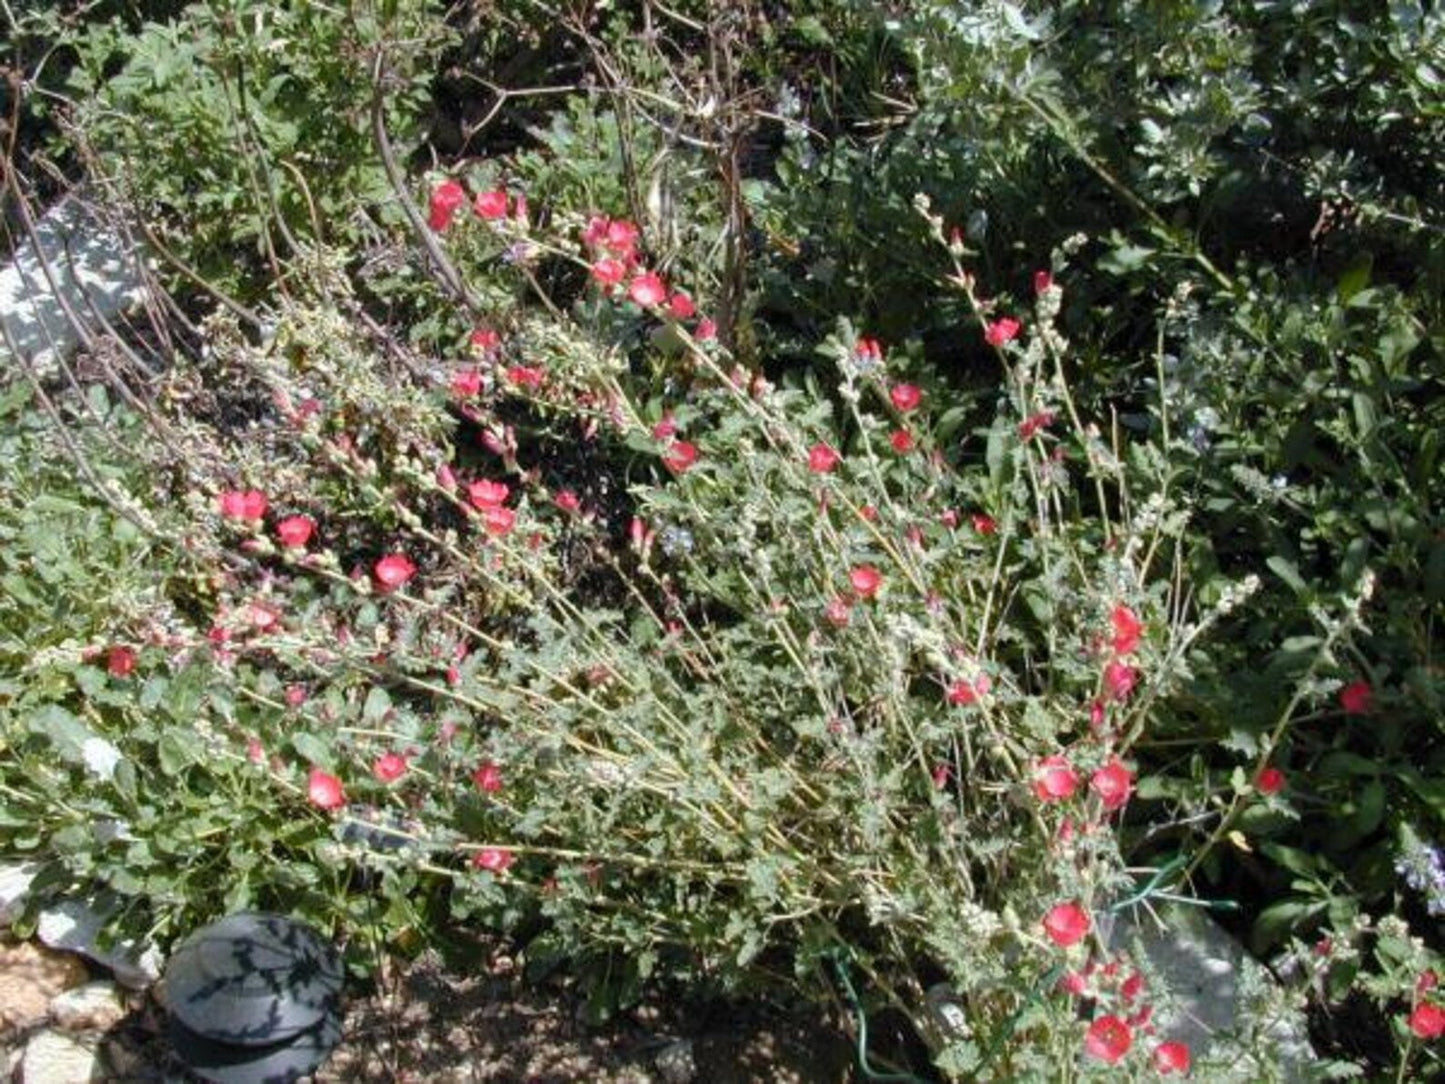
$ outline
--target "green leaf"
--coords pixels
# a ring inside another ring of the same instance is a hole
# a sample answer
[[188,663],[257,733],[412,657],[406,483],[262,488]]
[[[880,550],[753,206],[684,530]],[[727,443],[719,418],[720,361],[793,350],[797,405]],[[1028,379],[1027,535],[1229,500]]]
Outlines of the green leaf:
[[1278,554],[1266,558],[1265,565],[1299,595],[1304,596],[1307,592],[1307,587],[1294,562]]

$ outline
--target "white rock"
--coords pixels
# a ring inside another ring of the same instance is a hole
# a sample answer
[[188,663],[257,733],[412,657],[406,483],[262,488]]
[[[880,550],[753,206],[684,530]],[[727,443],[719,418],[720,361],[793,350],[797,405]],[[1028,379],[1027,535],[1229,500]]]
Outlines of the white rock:
[[35,863],[11,863],[0,865],[0,928],[8,927],[23,911],[30,887],[42,867]]
[[105,917],[86,902],[72,899],[64,901],[39,913],[36,933],[40,940],[49,947],[80,953],[109,969],[120,983],[128,987],[139,989],[147,987],[156,981],[163,969],[164,959],[157,947],[152,944],[139,944],[133,940],[120,941],[108,948],[102,948],[98,941]]
[[96,1052],[91,1046],[61,1033],[50,1031],[42,1031],[32,1036],[26,1045],[20,1064],[18,1076],[20,1084],[87,1084],[105,1079],[105,1071],[97,1059]]
[[107,981],[96,981],[61,993],[51,1000],[49,1010],[56,1027],[64,1031],[108,1030],[126,1015],[127,1009],[120,991],[115,984]]
[[54,368],[56,358],[73,353],[82,340],[55,294],[59,292],[75,315],[93,331],[103,330],[100,317],[113,323],[118,315],[139,305],[144,298],[143,269],[120,237],[96,220],[79,198],[65,198],[36,221],[37,246],[28,240],[17,251],[15,259],[0,270],[0,359],[7,359],[16,351],[44,371]]

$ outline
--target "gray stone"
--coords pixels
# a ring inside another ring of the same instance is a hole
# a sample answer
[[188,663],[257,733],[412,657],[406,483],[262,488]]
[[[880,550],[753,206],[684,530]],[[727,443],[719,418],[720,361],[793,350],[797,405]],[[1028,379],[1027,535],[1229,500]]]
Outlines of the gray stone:
[[56,1027],[64,1031],[107,1030],[120,1021],[128,1011],[120,990],[113,982],[97,981],[61,993],[51,1000],[49,1007],[51,1017]]
[[97,1059],[95,1046],[61,1033],[47,1030],[36,1033],[27,1042],[21,1060],[18,1074],[19,1084],[85,1084],[106,1079],[105,1069]]
[[36,244],[27,239],[7,266],[0,268],[0,358],[13,361],[15,352],[45,373],[53,369],[57,358],[71,355],[83,340],[66,308],[91,332],[99,332],[105,324],[142,303],[145,295],[143,268],[121,237],[98,220],[82,199],[71,196],[52,207],[36,222]]
[[7,863],[0,866],[0,928],[6,928],[23,912],[31,885],[42,867],[35,863]]
[[53,948],[80,953],[109,969],[121,984],[134,989],[144,989],[156,981],[164,967],[164,958],[154,944],[139,944],[132,940],[120,941],[107,948],[100,946],[100,935],[106,917],[90,903],[76,899],[63,901],[42,911],[39,916],[36,933],[42,942]]
[[661,1078],[666,1084],[691,1084],[697,1074],[697,1067],[691,1040],[682,1039],[670,1042],[657,1053],[654,1059],[654,1063]]
[[1265,967],[1200,907],[1170,904],[1154,909],[1160,921],[1141,915],[1138,919],[1120,918],[1106,934],[1111,950],[1128,950],[1149,981],[1143,1000],[1155,1006],[1156,1041],[1176,1041],[1188,1044],[1197,1073],[1221,1084],[1270,1081],[1292,1082],[1309,1080],[1308,1068],[1318,1062],[1308,1038],[1307,1024],[1295,994],[1279,985]]

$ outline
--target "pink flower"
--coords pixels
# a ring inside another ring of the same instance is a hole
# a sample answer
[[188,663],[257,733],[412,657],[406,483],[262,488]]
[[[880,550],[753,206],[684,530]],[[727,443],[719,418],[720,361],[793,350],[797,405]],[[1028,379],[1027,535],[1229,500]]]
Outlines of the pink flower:
[[694,339],[699,342],[704,342],[709,341],[715,338],[717,333],[715,322],[710,319],[703,319],[698,324],[693,334]]
[[880,572],[872,566],[864,565],[851,568],[849,575],[849,581],[853,589],[859,597],[866,599],[871,598],[876,595],[882,584],[883,578]]
[[698,457],[698,449],[688,441],[674,441],[663,457],[663,464],[673,473],[679,475],[684,473],[694,465]]
[[1061,755],[1052,755],[1041,760],[1035,768],[1032,787],[1037,799],[1046,802],[1054,802],[1063,801],[1073,796],[1079,783],[1079,777],[1067,758]]
[[934,788],[940,790],[945,789],[951,774],[951,769],[947,764],[939,763],[934,766],[931,772],[931,778]]
[[984,334],[985,340],[990,346],[1000,347],[1016,338],[1021,328],[1020,322],[1014,318],[1005,317],[986,325]]
[[539,389],[543,383],[544,375],[543,370],[537,367],[516,365],[508,368],[506,374],[508,382],[519,387],[525,387],[535,390]]
[[976,532],[981,535],[988,536],[995,534],[997,530],[997,524],[995,519],[987,514],[975,513],[971,515],[971,524]]
[[504,848],[492,848],[488,847],[476,852],[471,861],[474,868],[490,872],[496,875],[502,874],[513,864],[514,858],[512,852]]
[[1415,991],[1417,995],[1422,995],[1437,987],[1439,979],[1436,973],[1433,969],[1427,969],[1421,973],[1416,982],[1415,987]]
[[277,523],[275,528],[277,536],[283,546],[292,549],[304,548],[312,538],[316,525],[312,519],[302,514],[285,518]]
[[836,628],[845,628],[850,622],[851,605],[846,598],[836,597],[827,604],[824,613],[825,619]]
[[1339,704],[1345,713],[1351,715],[1361,715],[1370,713],[1373,706],[1373,690],[1368,682],[1361,680],[1345,685],[1338,693]]
[[922,392],[917,386],[906,383],[902,383],[894,386],[890,391],[890,399],[896,409],[904,413],[913,411],[921,404]]
[[510,493],[510,488],[504,483],[482,479],[473,482],[468,485],[468,496],[473,505],[479,509],[501,505],[506,501]]
[[449,492],[454,492],[458,484],[455,473],[449,464],[443,463],[437,468],[436,479],[438,486]]
[[1090,788],[1100,799],[1105,811],[1113,811],[1119,809],[1129,800],[1132,790],[1133,774],[1117,756],[1113,756],[1106,764],[1095,771],[1091,777]]
[[319,768],[312,767],[308,779],[308,798],[311,803],[321,809],[330,811],[337,809],[345,804],[345,798],[341,782],[337,777],[326,772]]
[[669,413],[653,425],[651,432],[654,438],[660,441],[665,441],[674,437],[677,432],[677,426],[673,416]]
[[507,215],[509,199],[507,193],[501,188],[478,193],[474,200],[473,207],[474,213],[479,217],[485,220],[491,220],[503,218]]
[[407,582],[417,570],[413,562],[404,554],[390,554],[378,560],[374,567],[374,575],[382,590],[387,591],[395,590]]
[[569,514],[575,514],[581,510],[581,501],[577,494],[569,489],[563,489],[555,494],[553,501],[556,507]]
[[882,364],[883,352],[880,344],[876,339],[868,338],[860,338],[857,342],[855,348],[855,356],[865,366]]
[[1105,666],[1103,678],[1104,689],[1110,699],[1120,701],[1126,699],[1137,685],[1139,674],[1137,669],[1117,660],[1113,660]]
[[1152,1059],[1155,1070],[1162,1076],[1177,1073],[1181,1075],[1188,1075],[1191,1065],[1190,1047],[1181,1042],[1171,1041],[1160,1044],[1156,1049]]
[[668,312],[673,318],[681,320],[690,318],[696,313],[696,308],[690,297],[685,293],[679,291],[672,294],[669,298],[667,304]]
[[259,520],[264,518],[268,505],[265,494],[256,490],[236,491],[223,491],[219,496],[219,505],[221,514],[224,518],[242,520]]
[[1088,1056],[1111,1065],[1122,1059],[1132,1046],[1132,1032],[1128,1025],[1117,1016],[1110,1014],[1095,1019],[1090,1025],[1085,1036],[1084,1049]]
[[809,451],[808,468],[811,472],[819,474],[828,473],[834,469],[842,457],[835,450],[825,443],[815,444]]
[[1054,286],[1053,276],[1049,270],[1039,270],[1034,273],[1033,280],[1033,287],[1037,295],[1042,295]]
[[1051,411],[1044,411],[1030,416],[1020,423],[1018,431],[1020,438],[1025,441],[1031,440],[1037,433],[1053,424],[1055,420],[1055,414]]
[[289,685],[284,692],[284,699],[287,705],[293,708],[299,707],[305,703],[308,695],[307,690],[303,685]]
[[473,330],[469,338],[469,346],[473,353],[487,355],[499,349],[501,345],[500,335],[494,330],[489,328],[480,327]]
[[137,659],[136,653],[130,646],[116,645],[109,648],[106,654],[106,670],[112,677],[123,678],[128,676],[135,670]]
[[1434,1040],[1445,1034],[1445,1008],[1428,1001],[1423,1001],[1414,1008],[1407,1021],[1410,1031],[1418,1038],[1429,1041]]
[[914,448],[915,444],[914,438],[908,431],[900,429],[890,434],[890,446],[899,454],[906,454]]
[[438,232],[444,231],[450,223],[455,213],[466,200],[465,191],[457,181],[449,179],[440,184],[433,190],[430,200],[429,227]]
[[459,398],[469,398],[477,396],[483,389],[483,379],[479,370],[470,367],[457,370],[453,373],[450,383],[450,389],[453,395]]
[[505,537],[513,528],[515,524],[515,513],[512,509],[499,505],[490,505],[481,509],[481,518],[484,531],[489,535],[496,538]]
[[1122,656],[1131,654],[1138,648],[1144,626],[1135,613],[1128,607],[1121,604],[1114,607],[1110,617],[1113,630],[1112,644],[1115,653]]
[[667,298],[667,290],[661,279],[655,273],[647,272],[634,277],[627,291],[629,298],[640,306],[650,308],[660,304]]
[[1054,944],[1063,948],[1071,947],[1083,939],[1090,932],[1091,922],[1088,912],[1076,902],[1056,904],[1043,918],[1042,923],[1045,933]]
[[395,752],[388,752],[379,757],[375,762],[372,769],[374,777],[380,782],[389,784],[404,775],[408,769],[408,762],[406,756]]
[[500,792],[503,787],[503,777],[500,767],[495,762],[487,761],[482,764],[472,773],[471,777],[475,785],[485,793],[494,794]]
[[1267,795],[1273,795],[1278,793],[1286,786],[1286,777],[1282,771],[1271,766],[1261,770],[1256,777],[1255,784],[1260,793]]
[[591,267],[591,275],[602,286],[611,288],[620,284],[627,274],[627,266],[620,260],[610,257],[604,257],[594,262]]

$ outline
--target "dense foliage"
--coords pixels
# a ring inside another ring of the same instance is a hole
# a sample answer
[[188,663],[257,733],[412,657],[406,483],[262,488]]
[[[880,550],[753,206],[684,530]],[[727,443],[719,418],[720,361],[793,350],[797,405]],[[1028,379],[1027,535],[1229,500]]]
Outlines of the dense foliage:
[[[1163,1026],[1179,1006],[1109,925],[1166,899],[1214,904],[1258,955],[1309,980],[1272,997],[1314,1007],[1320,1077],[1438,1071],[1445,1018],[1433,981],[1445,901],[1442,677],[1434,639],[1445,611],[1442,350],[1445,20],[1421,3],[978,2],[550,5],[513,0],[452,10],[416,0],[334,9],[236,1],[26,15],[8,29],[34,92],[16,99],[7,214],[66,171],[143,228],[197,343],[89,388],[22,384],[7,394],[1,459],[0,850],[44,861],[43,893],[95,894],[124,930],[167,941],[223,911],[256,904],[304,915],[347,938],[356,969],[472,922],[515,934],[538,969],[566,960],[607,1016],[654,978],[820,993],[842,965],[917,1023],[940,1073],[962,1079],[1047,1079],[1121,1063],[1167,1073],[1191,1061]],[[1263,1015],[1191,1058],[1204,1079],[1264,1079],[1279,1062]],[[1329,1009],[1368,1004],[1367,1027],[1331,1030]],[[943,981],[959,1015],[928,1013],[924,989]]]

